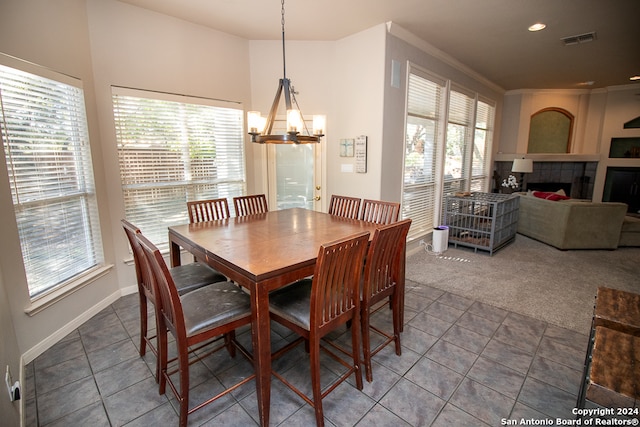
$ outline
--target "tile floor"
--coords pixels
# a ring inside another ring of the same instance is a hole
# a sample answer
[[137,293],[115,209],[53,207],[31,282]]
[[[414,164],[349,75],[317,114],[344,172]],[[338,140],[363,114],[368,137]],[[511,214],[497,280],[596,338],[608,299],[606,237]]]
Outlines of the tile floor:
[[[402,338],[402,356],[397,357],[390,345],[374,358],[373,383],[366,383],[363,392],[356,390],[352,377],[324,399],[325,425],[333,426],[500,426],[513,419],[555,420],[561,418],[571,420],[581,379],[588,336],[413,282],[407,282],[405,328]],[[137,293],[122,298],[95,316],[26,367],[26,426],[128,426],[177,425],[176,401],[170,393],[159,396],[154,378],[155,357],[149,351],[143,359],[138,354],[139,315]],[[236,392],[189,416],[189,426],[256,426],[255,382],[251,381]],[[233,359],[224,351],[193,364],[191,379],[193,403],[250,371],[250,364],[240,355]],[[272,385],[271,425],[314,426],[313,410],[274,378]],[[308,382],[308,369],[303,348],[299,347],[274,365],[300,386]],[[323,381],[335,377],[340,369],[329,358],[323,366]],[[277,347],[287,335],[286,330],[274,327],[272,342]],[[390,321],[390,310],[381,310],[374,319],[381,324]],[[247,329],[238,335],[248,345],[251,339]],[[344,340],[349,335],[341,332],[335,339]]]

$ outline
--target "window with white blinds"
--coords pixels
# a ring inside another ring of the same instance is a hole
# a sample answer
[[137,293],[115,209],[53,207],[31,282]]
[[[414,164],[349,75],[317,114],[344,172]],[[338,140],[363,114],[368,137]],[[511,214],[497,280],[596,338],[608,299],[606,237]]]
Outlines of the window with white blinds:
[[470,191],[485,192],[489,190],[488,178],[490,169],[490,149],[493,136],[493,129],[495,113],[495,105],[490,101],[478,100],[477,104],[475,126],[475,132],[473,144]]
[[447,194],[465,190],[469,181],[471,170],[471,158],[473,123],[475,97],[456,88],[452,88],[449,94],[448,115],[448,119],[446,139],[446,150],[444,174],[444,193]]
[[186,201],[217,198],[229,198],[245,194],[246,185],[243,143],[243,107],[237,103],[210,100],[114,87],[112,91],[113,106],[120,171],[126,218],[141,229],[162,250],[168,248],[168,226],[188,222]]
[[80,81],[48,70],[42,72],[51,78],[0,65],[0,106],[2,137],[17,224],[30,297],[34,298],[65,285],[103,263],[102,248],[83,93]]
[[412,224],[408,238],[411,239],[424,234],[433,228],[438,180],[437,175],[438,156],[441,151],[440,125],[442,105],[442,98],[444,91],[444,81],[416,71],[409,74],[408,84],[404,170],[404,177],[402,211],[402,218],[412,218]]
[[487,191],[489,163],[493,133],[495,106],[491,101],[478,99],[477,94],[434,76],[419,68],[410,66],[407,89],[407,105],[402,218],[412,218],[412,226],[408,236],[409,241],[425,235],[442,219],[439,213],[444,196],[459,191]]

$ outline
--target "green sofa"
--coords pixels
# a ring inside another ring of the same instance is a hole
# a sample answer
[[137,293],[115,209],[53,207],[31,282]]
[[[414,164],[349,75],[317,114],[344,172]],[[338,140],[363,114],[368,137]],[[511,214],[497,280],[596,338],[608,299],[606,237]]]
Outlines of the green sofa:
[[555,247],[562,250],[575,249],[616,249],[619,243],[622,226],[627,210],[627,205],[623,203],[605,202],[600,203],[573,199],[555,201],[536,197],[531,194],[520,194],[519,217],[517,232]]

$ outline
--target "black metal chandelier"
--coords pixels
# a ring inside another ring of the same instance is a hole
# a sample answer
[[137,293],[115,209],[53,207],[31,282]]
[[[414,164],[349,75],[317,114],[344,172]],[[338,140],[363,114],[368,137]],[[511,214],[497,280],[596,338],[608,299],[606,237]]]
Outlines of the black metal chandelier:
[[[252,142],[259,143],[288,144],[318,143],[323,135],[326,119],[324,115],[313,115],[313,133],[309,133],[295,96],[295,91],[286,75],[285,42],[285,17],[284,0],[282,0],[281,15],[283,63],[283,78],[279,80],[279,85],[271,108],[267,117],[262,117],[259,111],[248,111],[247,116],[248,127]],[[286,110],[286,132],[282,134],[272,134],[273,128],[281,98],[283,92]]]

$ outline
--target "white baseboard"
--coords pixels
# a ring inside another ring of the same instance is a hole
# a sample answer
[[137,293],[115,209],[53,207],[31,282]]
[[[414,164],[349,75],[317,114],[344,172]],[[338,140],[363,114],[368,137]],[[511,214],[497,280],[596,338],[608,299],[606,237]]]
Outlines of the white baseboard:
[[25,352],[22,356],[22,367],[31,362],[41,354],[72,332],[88,320],[121,297],[137,291],[137,285],[125,288],[116,291],[90,308],[55,332]]

